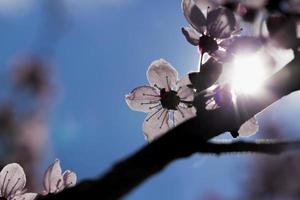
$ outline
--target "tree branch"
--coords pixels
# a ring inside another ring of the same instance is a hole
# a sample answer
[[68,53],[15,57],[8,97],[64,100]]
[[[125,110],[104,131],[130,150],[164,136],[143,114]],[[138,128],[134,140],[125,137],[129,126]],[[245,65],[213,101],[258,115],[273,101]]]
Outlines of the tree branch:
[[[177,159],[184,158],[201,151],[201,145],[212,138],[228,131],[236,131],[244,122],[265,109],[270,105],[285,96],[293,92],[300,90],[300,60],[299,56],[295,56],[296,58],[286,66],[267,80],[263,86],[261,95],[253,96],[238,96],[234,106],[223,107],[214,111],[204,111],[193,118],[183,123],[170,131],[152,143],[145,146],[135,153],[124,160],[119,162],[99,179],[83,181],[76,186],[55,195],[37,198],[39,199],[55,200],[62,199],[118,199],[125,195],[148,178],[160,171],[171,162]],[[250,147],[257,152],[266,153],[277,153],[281,152],[286,148],[289,150],[299,146],[290,146],[283,143],[277,145],[273,144],[265,144],[265,145],[242,143],[240,142],[233,145],[223,144],[217,148],[225,147],[229,150],[234,151],[234,147],[240,146],[244,151],[248,151]],[[270,149],[278,146],[277,151]],[[208,145],[217,145],[212,143]]]
[[300,150],[300,140],[285,141],[277,140],[257,140],[253,142],[240,141],[234,142],[230,141],[216,142],[210,142],[202,143],[199,147],[199,153],[210,153],[218,155],[228,153],[261,153],[266,154],[275,155],[287,152],[287,151]]

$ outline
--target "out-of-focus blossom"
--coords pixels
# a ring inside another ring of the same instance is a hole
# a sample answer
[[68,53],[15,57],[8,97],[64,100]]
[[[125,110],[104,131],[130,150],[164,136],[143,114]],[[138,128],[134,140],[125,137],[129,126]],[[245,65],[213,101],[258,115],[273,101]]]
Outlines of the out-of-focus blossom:
[[289,12],[294,13],[298,13],[299,15],[300,11],[300,1],[298,0],[286,0],[281,3],[283,3],[282,7],[283,5],[283,9],[288,11]]
[[250,8],[258,9],[262,9],[269,1],[270,0],[245,0],[241,1],[241,3]]
[[10,133],[14,130],[15,126],[15,117],[13,112],[13,108],[11,104],[7,103],[2,104],[4,105],[0,105],[0,134],[5,133]]
[[45,64],[41,59],[34,57],[28,57],[24,59],[19,59],[17,63],[14,64],[13,81],[14,84],[17,88],[22,89],[28,90],[30,92],[39,96],[44,96],[49,92],[50,88],[49,72],[48,71]]
[[35,193],[25,193],[26,177],[23,169],[19,164],[15,163],[12,163],[7,165],[1,170],[0,175],[0,195],[1,199],[14,200],[33,200],[38,195]]
[[58,159],[56,160],[55,160],[53,164],[51,164],[45,173],[43,183],[44,189],[43,193],[44,195],[56,193],[62,191],[63,189],[75,186],[77,179],[77,177],[75,173],[69,170],[67,170],[63,173],[60,165],[60,161]]
[[267,22],[267,26],[271,40],[275,43],[274,44],[280,47],[288,49],[291,48],[295,48],[299,46],[299,43],[297,39],[297,29],[296,22],[292,19],[285,16],[281,14],[273,14],[268,17]]
[[182,28],[182,31],[188,42],[195,46],[198,46],[200,51],[202,55],[205,53],[212,55],[219,49],[219,43],[229,38],[233,35],[241,31],[238,29],[237,31],[236,21],[235,17],[232,11],[228,9],[223,7],[219,7],[208,11],[206,18],[203,13],[200,9],[197,3],[193,0],[182,0],[182,6],[183,12],[185,17],[191,26]]
[[168,62],[162,59],[159,59],[150,64],[147,72],[147,76],[150,86],[141,86],[136,88],[129,94],[125,98],[128,105],[132,110],[149,113],[143,123],[143,128],[145,136],[148,141],[152,141],[166,132],[170,128],[175,125],[177,125],[194,116],[196,112],[194,107],[191,106],[194,96],[194,89],[188,88],[182,80],[177,81],[178,73]]

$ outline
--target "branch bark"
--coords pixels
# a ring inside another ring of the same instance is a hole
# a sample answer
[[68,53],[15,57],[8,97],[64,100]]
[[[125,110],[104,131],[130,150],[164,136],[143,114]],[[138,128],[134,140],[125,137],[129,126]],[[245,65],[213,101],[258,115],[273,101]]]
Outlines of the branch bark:
[[[218,145],[211,143],[207,143],[208,140],[225,132],[238,130],[241,124],[248,120],[255,115],[267,108],[267,107],[281,98],[293,92],[300,90],[300,57],[297,55],[293,61],[268,79],[262,89],[261,95],[257,96],[237,96],[235,107],[225,107],[212,111],[202,113],[171,130],[160,138],[152,143],[145,146],[135,153],[124,160],[118,163],[101,177],[97,179],[84,181],[74,187],[57,194],[44,197],[39,197],[38,199],[56,200],[61,199],[96,199],[118,199],[125,195],[148,178],[161,170],[174,160],[187,157],[197,152],[201,152],[201,148],[214,148],[218,151],[209,153],[221,153],[219,151],[225,152],[224,147],[229,152],[234,152],[238,146],[243,151],[252,150],[256,152],[265,153],[279,153],[283,151],[297,148],[299,144],[290,146],[285,143],[276,144],[260,144],[236,143],[231,145],[227,144]],[[204,144],[209,146],[202,146]]]

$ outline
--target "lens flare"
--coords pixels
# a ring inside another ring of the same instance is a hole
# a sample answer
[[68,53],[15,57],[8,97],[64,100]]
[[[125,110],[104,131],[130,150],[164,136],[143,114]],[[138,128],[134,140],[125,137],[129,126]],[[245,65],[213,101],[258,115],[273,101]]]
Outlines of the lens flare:
[[255,54],[256,55],[248,55],[236,56],[236,57],[233,62],[233,69],[231,83],[234,92],[237,93],[252,94],[258,92],[260,87],[262,84],[266,76],[265,66],[265,62],[263,57]]

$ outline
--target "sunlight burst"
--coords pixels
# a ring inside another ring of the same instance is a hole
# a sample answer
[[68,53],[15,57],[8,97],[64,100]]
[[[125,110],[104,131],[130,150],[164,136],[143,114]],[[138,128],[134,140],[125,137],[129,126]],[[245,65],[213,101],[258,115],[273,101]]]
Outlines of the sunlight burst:
[[253,55],[246,55],[238,56],[234,59],[233,66],[233,71],[231,83],[233,89],[235,93],[241,93],[252,94],[258,91],[260,86],[261,86],[266,76],[265,65],[264,58],[262,57],[257,54]]

